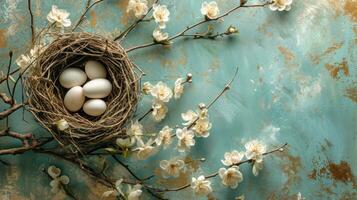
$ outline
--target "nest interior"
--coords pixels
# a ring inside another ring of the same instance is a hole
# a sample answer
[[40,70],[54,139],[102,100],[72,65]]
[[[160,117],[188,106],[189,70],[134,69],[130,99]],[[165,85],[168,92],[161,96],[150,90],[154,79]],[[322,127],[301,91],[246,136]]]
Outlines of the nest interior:
[[[135,111],[137,105],[139,93],[139,75],[136,68],[130,61],[124,49],[119,45],[111,40],[106,39],[100,36],[87,33],[73,33],[61,35],[53,41],[39,56],[34,64],[29,68],[24,82],[29,104],[29,109],[35,117],[60,143],[65,145],[72,144],[80,148],[85,146],[96,145],[106,142],[122,135],[125,125]],[[91,117],[87,115],[82,111],[74,113],[68,111],[64,106],[63,99],[65,94],[68,89],[63,88],[59,83],[59,77],[62,71],[69,67],[73,67],[84,68],[84,65],[87,60],[96,60],[103,63],[106,68],[108,76],[107,79],[111,82],[113,87],[110,95],[104,99],[107,104],[107,109],[105,113],[98,117]],[[66,120],[69,124],[69,128],[63,131],[59,131],[54,124],[61,119]]]

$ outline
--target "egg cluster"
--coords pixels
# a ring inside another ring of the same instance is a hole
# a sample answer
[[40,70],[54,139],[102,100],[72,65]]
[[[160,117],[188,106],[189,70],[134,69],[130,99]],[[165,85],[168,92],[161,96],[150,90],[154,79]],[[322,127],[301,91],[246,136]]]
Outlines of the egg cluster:
[[64,100],[64,104],[67,109],[72,112],[77,112],[82,108],[85,113],[91,116],[100,116],[106,111],[107,107],[106,102],[101,100],[110,94],[112,89],[112,85],[110,81],[106,79],[107,73],[105,68],[102,63],[92,60],[85,63],[84,71],[79,68],[68,68],[63,71],[60,76],[59,79],[60,84],[65,88],[69,89],[65,95]]

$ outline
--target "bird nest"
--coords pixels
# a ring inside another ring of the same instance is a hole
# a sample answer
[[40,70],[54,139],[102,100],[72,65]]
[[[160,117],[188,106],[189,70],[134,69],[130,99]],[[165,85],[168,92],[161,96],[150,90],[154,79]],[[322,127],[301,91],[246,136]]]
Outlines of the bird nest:
[[[140,77],[137,69],[133,63],[131,63],[124,49],[119,45],[113,41],[99,36],[87,33],[71,33],[61,35],[50,44],[38,57],[33,65],[27,71],[24,82],[28,99],[29,109],[40,123],[44,127],[52,134],[54,138],[62,144],[67,145],[71,144],[78,148],[98,145],[107,142],[124,135],[124,127],[135,111],[138,101],[140,88],[139,83]],[[59,84],[59,77],[62,71],[70,67],[75,67],[84,68],[84,64],[89,60],[96,60],[104,64],[108,74],[107,78],[112,84],[112,90],[110,95],[105,98],[107,105],[107,109],[103,115],[96,117],[89,116],[82,111],[79,111],[74,113],[67,110],[64,104],[64,97],[67,90]],[[68,121],[69,127],[63,131],[59,130],[55,124],[60,120]]]

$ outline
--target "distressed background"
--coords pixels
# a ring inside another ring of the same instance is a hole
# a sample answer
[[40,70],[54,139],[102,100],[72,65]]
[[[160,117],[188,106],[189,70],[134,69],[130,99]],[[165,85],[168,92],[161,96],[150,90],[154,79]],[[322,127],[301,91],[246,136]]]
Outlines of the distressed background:
[[[171,48],[153,47],[132,52],[129,57],[148,74],[143,80],[153,82],[161,80],[173,84],[175,79],[190,72],[194,75],[194,83],[187,87],[183,99],[169,103],[170,111],[167,120],[155,125],[149,117],[144,122],[147,131],[160,129],[164,124],[174,125],[181,123],[180,114],[188,109],[194,109],[198,103],[210,101],[230,78],[237,64],[240,68],[239,76],[228,93],[215,104],[210,113],[213,124],[210,138],[198,140],[190,155],[183,155],[187,159],[208,158],[205,163],[192,162],[192,166],[195,170],[194,175],[203,173],[207,174],[220,168],[224,152],[235,149],[242,150],[244,142],[255,138],[263,140],[272,147],[285,142],[289,142],[289,151],[266,158],[264,169],[258,177],[253,176],[248,165],[240,167],[244,174],[244,180],[237,189],[233,190],[223,187],[217,177],[213,182],[214,196],[218,199],[231,199],[243,193],[247,199],[296,199],[298,191],[308,199],[357,199],[357,155],[357,66],[357,0],[294,0],[291,12],[272,12],[268,8],[242,9],[221,21],[213,23],[217,30],[224,30],[230,25],[238,26],[241,35],[214,41],[208,40],[177,40]],[[1,157],[13,165],[9,166],[0,165],[0,199],[67,199],[62,195],[51,194],[48,178],[41,172],[42,168],[54,164],[61,167],[63,172],[71,178],[70,186],[81,199],[97,199],[106,189],[85,176],[74,167],[53,158],[29,152],[23,155]],[[26,0],[1,0],[0,5],[0,65],[3,71],[7,63],[9,50],[13,51],[16,59],[31,43],[30,21]],[[94,7],[87,15],[88,25],[84,30],[111,37],[130,24],[134,19],[125,12],[128,0],[107,0]],[[161,0],[161,4],[167,4],[171,12],[171,19],[167,27],[168,33],[173,34],[203,17],[199,11],[202,1],[196,0]],[[76,21],[84,9],[85,1],[67,0],[53,0],[49,1],[33,0],[32,4],[35,20],[35,25],[38,30],[47,25],[46,16],[53,4],[69,11],[72,22]],[[173,150],[166,150],[148,161],[124,160],[143,176],[148,175],[154,171],[158,173],[157,167],[159,159],[166,159],[179,155]],[[18,132],[31,132],[37,135],[46,135],[45,131],[34,122],[30,114],[25,115],[26,121],[22,121],[22,112],[18,111],[9,118],[11,127]],[[123,42],[126,47],[150,41],[154,23],[143,23]],[[179,178],[170,180],[156,179],[152,182],[173,187],[185,184],[190,178],[190,174],[182,174]],[[217,0],[222,12],[237,4],[238,0]],[[178,195],[170,194],[171,199],[194,199],[191,190],[187,189]],[[142,115],[150,105],[149,99],[143,99],[137,114]],[[119,178],[125,172],[118,166],[108,169]],[[0,146],[8,146],[8,141],[1,139]],[[1,91],[5,91],[5,85],[1,85]],[[1,121],[1,128],[5,127],[5,122]],[[206,25],[197,30],[206,30]],[[5,104],[1,104],[1,109],[5,108]]]

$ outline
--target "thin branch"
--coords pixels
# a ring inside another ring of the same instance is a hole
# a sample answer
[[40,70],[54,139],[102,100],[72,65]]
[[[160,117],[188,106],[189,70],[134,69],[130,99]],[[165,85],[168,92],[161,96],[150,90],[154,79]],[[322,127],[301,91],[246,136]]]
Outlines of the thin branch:
[[231,85],[235,79],[238,73],[239,69],[239,67],[237,66],[234,74],[232,78],[225,86],[222,90],[217,96],[217,97],[210,102],[207,106],[207,109],[209,109],[223,94],[230,89]]
[[[10,76],[10,71],[12,63],[13,53],[11,50],[9,53],[9,62],[8,64],[6,77],[8,77]],[[8,78],[6,79],[6,83],[7,89],[10,95],[11,95],[11,91]]]
[[6,166],[10,166],[10,163],[7,162],[0,159],[0,163]]
[[11,105],[13,104],[13,100],[6,95],[6,93],[0,93],[0,97],[3,101],[5,103]]
[[143,116],[138,119],[138,121],[141,121],[142,120],[147,116],[153,111],[153,108],[150,108]]
[[[235,79],[238,73],[239,69],[238,65],[233,76],[230,81],[228,81],[224,87],[218,95],[206,106],[207,110],[219,99],[222,95],[230,89],[231,85]],[[189,129],[193,127],[196,123],[198,121],[199,117],[197,117],[192,123],[187,126],[187,129]]]
[[157,4],[159,0],[155,0],[155,1],[152,5],[147,12],[147,13],[137,20],[132,24],[118,36],[114,38],[114,41],[121,39],[120,40],[119,42],[123,41],[121,40],[123,39],[133,30],[134,30],[137,25],[141,22],[147,21],[145,20],[144,20],[146,16],[150,13],[153,8],[153,5]]
[[[281,146],[277,148],[267,152],[263,153],[263,156],[267,156],[268,155],[276,152],[280,152],[284,151],[284,149],[287,145],[287,143],[286,143]],[[161,190],[161,192],[165,192],[178,191],[185,189],[191,186],[191,184],[189,183],[177,188],[167,189]],[[245,163],[250,163],[254,161],[253,159],[247,159],[235,164],[234,164],[228,167],[239,166]],[[219,174],[217,170],[216,172],[213,173],[205,176],[206,179],[212,178],[217,176]]]
[[9,75],[0,77],[0,84],[9,79],[11,79],[11,75],[12,75],[18,72],[19,70],[20,72],[20,68],[18,68],[9,73]]
[[[129,167],[129,166],[124,163],[114,155],[112,155],[112,158],[118,163],[126,169],[140,184],[143,184],[144,181],[152,178],[153,176],[154,178],[154,175],[147,177],[149,178],[142,179],[137,176]],[[159,199],[163,199],[163,198],[154,192],[150,189],[145,187],[145,188],[148,192],[150,194],[155,197]]]
[[[183,30],[175,35],[174,35],[167,40],[168,42],[185,35],[186,32],[205,23],[212,21],[216,21],[227,16],[240,8],[246,8],[259,7],[263,7],[270,4],[271,3],[265,3],[263,4],[259,4],[247,5],[241,4],[231,9],[214,19],[210,19],[206,18],[192,25],[188,26]],[[160,44],[161,43],[154,42],[150,42],[152,43],[148,43],[141,45],[135,46],[127,49],[126,52],[130,52],[134,50],[152,46]]]
[[31,34],[31,39],[33,45],[35,42],[35,36],[34,23],[34,19],[31,7],[31,0],[27,0],[27,3],[30,16],[30,20]]
[[20,108],[26,105],[26,103],[22,103],[18,104],[17,103],[13,103],[11,107],[8,109],[1,112],[0,113],[0,120],[4,119],[5,118]]
[[97,0],[95,1],[90,5],[88,7],[88,0],[87,2],[85,11],[84,11],[75,25],[72,30],[72,31],[76,31],[74,30],[81,24],[84,19],[85,16],[90,9],[97,4],[105,0]]

